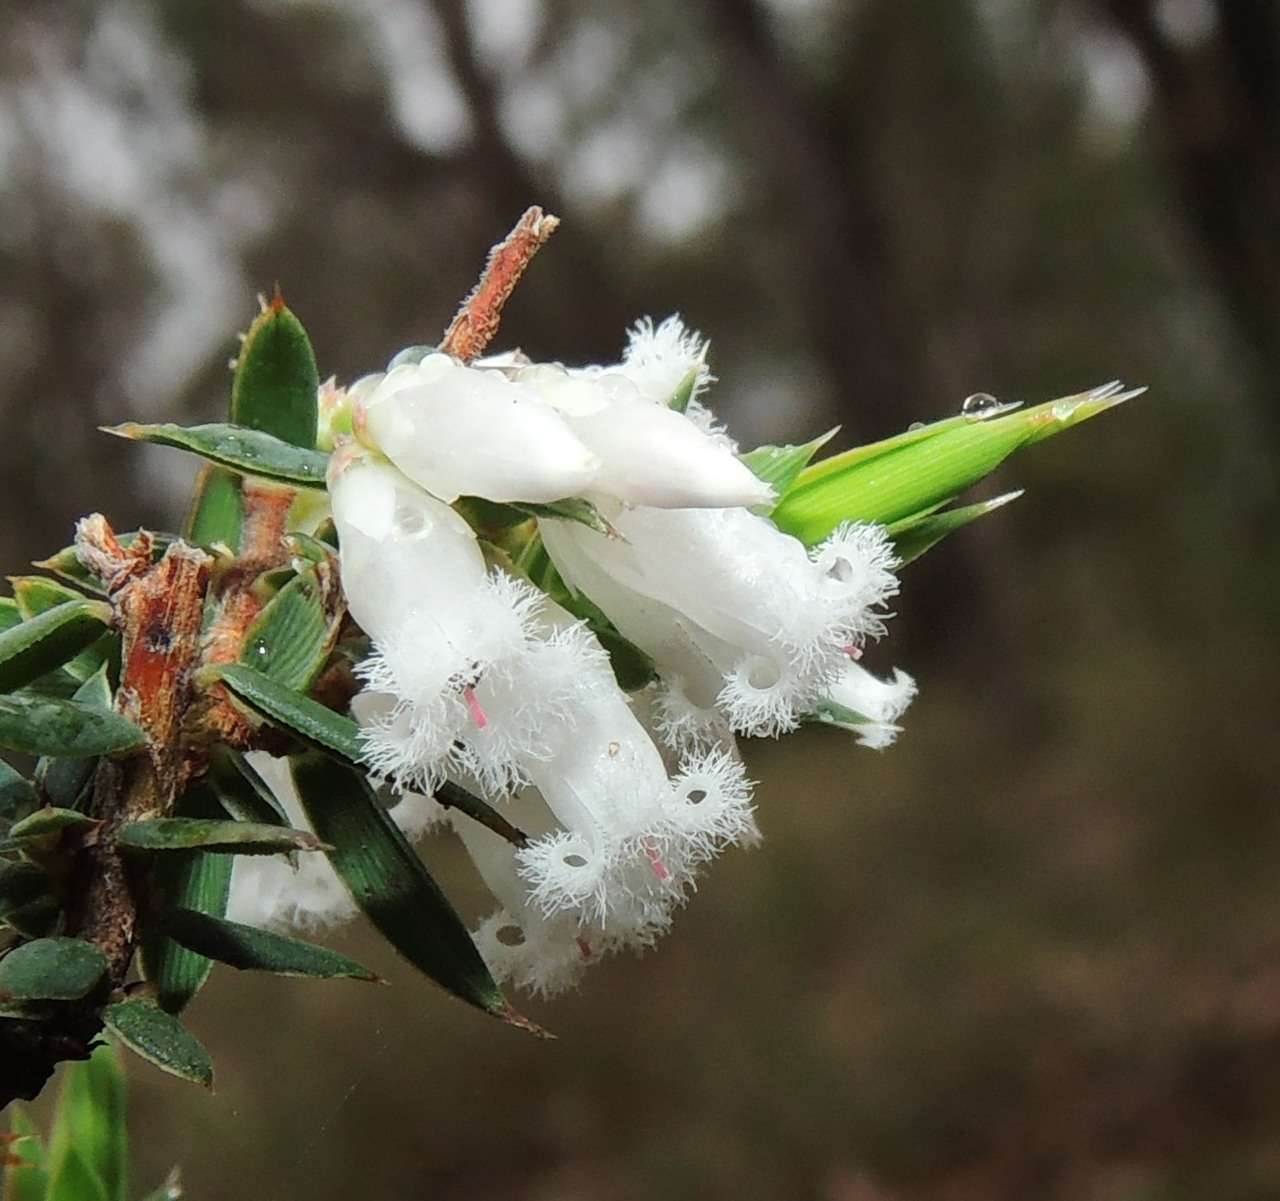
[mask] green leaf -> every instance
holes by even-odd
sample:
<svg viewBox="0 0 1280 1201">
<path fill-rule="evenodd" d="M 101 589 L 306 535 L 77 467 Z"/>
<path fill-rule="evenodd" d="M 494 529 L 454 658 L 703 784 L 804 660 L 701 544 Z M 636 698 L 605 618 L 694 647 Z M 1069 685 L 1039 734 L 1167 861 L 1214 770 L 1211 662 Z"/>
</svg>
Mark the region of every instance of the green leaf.
<svg viewBox="0 0 1280 1201">
<path fill-rule="evenodd" d="M 97 758 L 69 757 L 42 757 L 36 765 L 35 780 L 46 802 L 54 807 L 75 808 L 84 797 L 96 771 Z M 77 689 L 71 699 L 105 710 L 111 710 L 113 696 L 105 663 Z"/>
<path fill-rule="evenodd" d="M 216 423 L 185 427 L 169 423 L 143 424 L 129 422 L 110 427 L 101 427 L 104 432 L 125 438 L 178 448 L 198 455 L 210 462 L 241 474 L 282 482 L 297 487 L 324 489 L 328 456 L 318 451 L 294 445 L 263 431 L 237 425 Z"/>
<path fill-rule="evenodd" d="M 171 852 L 158 857 L 152 869 L 151 894 L 156 909 L 181 907 L 222 917 L 228 901 L 234 860 L 233 855 L 191 850 Z M 187 949 L 150 927 L 145 929 L 139 952 L 142 976 L 155 987 L 157 1003 L 169 1013 L 180 1013 L 204 985 L 212 968 L 212 961 Z M 217 819 L 225 814 L 207 781 L 185 791 L 174 808 L 179 817 Z"/>
<path fill-rule="evenodd" d="M 685 413 L 693 397 L 701 370 L 701 365 L 691 368 L 682 380 L 674 393 L 667 402 L 667 407 L 679 413 Z"/>
<path fill-rule="evenodd" d="M 104 1043 L 97 1046 L 88 1060 L 69 1064 L 65 1070 L 49 1146 L 51 1186 L 50 1196 L 75 1201 L 83 1194 L 72 1190 L 72 1182 L 85 1180 L 89 1174 L 99 1182 L 106 1201 L 125 1201 L 127 1185 L 127 1149 L 125 1080 L 115 1049 Z M 67 1160 L 74 1157 L 81 1161 L 78 1167 L 69 1168 Z"/>
<path fill-rule="evenodd" d="M 817 452 L 838 433 L 840 427 L 835 427 L 811 441 L 797 445 L 765 445 L 739 456 L 740 460 L 761 480 L 772 487 L 777 498 L 783 497 Z M 774 506 L 769 505 L 763 507 L 770 511 Z"/>
<path fill-rule="evenodd" d="M 890 526 L 888 532 L 894 544 L 895 553 L 903 566 L 917 559 L 950 534 L 979 518 L 1019 498 L 1023 493 L 1020 489 L 989 500 L 940 512 L 930 512 L 905 519 Z"/>
<path fill-rule="evenodd" d="M 242 855 L 321 850 L 323 844 L 308 831 L 238 821 L 176 817 L 167 817 L 127 823 L 118 828 L 117 837 L 119 845 L 132 851 L 161 852 L 198 850 Z"/>
<path fill-rule="evenodd" d="M 53 839 L 70 830 L 83 830 L 99 824 L 97 820 L 77 810 L 45 806 L 14 824 L 9 831 L 9 837 L 20 842 Z"/>
<path fill-rule="evenodd" d="M 261 674 L 243 666 L 221 667 L 219 674 L 235 696 L 255 714 L 292 733 L 309 746 L 346 765 L 362 768 L 363 750 L 357 725 L 349 718 L 336 713 L 315 701 L 285 688 Z M 523 845 L 526 837 L 483 801 L 456 785 L 447 782 L 435 792 L 440 804 L 454 807 L 516 845 Z"/>
<path fill-rule="evenodd" d="M 49 1173 L 46 1201 L 111 1201 L 105 1183 L 84 1155 L 76 1147 L 69 1147 L 52 1163 Z"/>
<path fill-rule="evenodd" d="M 250 326 L 239 354 L 232 387 L 231 421 L 272 435 L 297 447 L 312 448 L 316 445 L 318 418 L 317 396 L 319 380 L 314 353 L 306 331 L 278 294 Z"/>
<path fill-rule="evenodd" d="M 610 537 L 618 537 L 616 529 L 600 513 L 593 503 L 583 499 L 573 497 L 543 504 L 529 503 L 518 503 L 511 506 L 527 515 L 537 518 L 554 518 L 572 521 L 586 526 L 594 531 Z"/>
<path fill-rule="evenodd" d="M 146 1061 L 179 1078 L 211 1088 L 213 1081 L 213 1070 L 209 1054 L 196 1038 L 174 1017 L 152 1002 L 136 999 L 109 1005 L 103 1012 L 104 1023 L 123 1045 Z"/>
<path fill-rule="evenodd" d="M 48 1000 L 76 1000 L 86 995 L 95 987 L 106 971 L 107 961 L 101 950 L 86 941 L 64 936 L 38 939 L 21 944 L 0 960 L 0 999 L 7 1001 Z"/>
<path fill-rule="evenodd" d="M 194 952 L 241 970 L 258 970 L 286 976 L 321 978 L 349 978 L 377 982 L 378 976 L 349 958 L 321 946 L 185 909 L 179 908 L 165 912 L 158 921 L 159 928 L 172 939 Z"/>
<path fill-rule="evenodd" d="M 118 714 L 72 700 L 30 695 L 0 695 L 0 748 L 37 755 L 62 756 L 92 756 L 138 749 L 145 745 L 146 739 L 142 729 Z"/>
<path fill-rule="evenodd" d="M 186 536 L 193 543 L 207 547 L 222 545 L 234 553 L 239 549 L 243 512 L 240 476 L 226 469 L 206 464 L 199 474 L 194 502 L 186 523 Z"/>
<path fill-rule="evenodd" d="M 18 624 L 22 621 L 22 615 L 18 607 L 16 599 L 9 597 L 0 597 L 0 632 L 7 630 Z"/>
<path fill-rule="evenodd" d="M 32 783 L 9 764 L 0 759 L 0 819 L 8 821 L 19 820 L 35 809 L 39 803 L 36 790 Z"/>
<path fill-rule="evenodd" d="M 327 562 L 305 569 L 280 590 L 263 609 L 246 633 L 242 662 L 288 688 L 305 692 L 324 665 L 334 645 L 346 609 L 335 575 Z"/>
<path fill-rule="evenodd" d="M 44 869 L 31 862 L 0 862 L 0 920 L 6 919 L 11 912 L 18 911 L 51 895 L 51 881 Z"/>
<path fill-rule="evenodd" d="M 1048 437 L 1119 404 L 1142 391 L 1118 392 L 1119 385 L 1107 385 L 1100 389 L 1010 413 L 1011 406 L 997 407 L 981 418 L 955 417 L 869 446 L 856 448 L 806 468 L 771 515 L 777 526 L 808 544 L 819 542 L 844 520 L 892 524 L 944 502 L 985 477 L 1015 450 Z"/>
<path fill-rule="evenodd" d="M 217 673 L 233 694 L 256 714 L 294 734 L 307 744 L 352 763 L 361 763 L 363 753 L 357 727 L 354 722 L 315 701 L 280 684 L 259 672 L 240 664 L 221 667 Z"/>
<path fill-rule="evenodd" d="M 80 600 L 56 606 L 31 619 L 0 633 L 0 691 L 13 691 L 65 663 L 98 639 L 108 627 L 112 616 L 110 606 L 100 601 Z"/>
<path fill-rule="evenodd" d="M 21 576 L 9 578 L 22 620 L 29 620 L 58 605 L 87 599 L 82 593 L 64 584 L 39 576 Z"/>
<path fill-rule="evenodd" d="M 25 1162 L 19 1166 L 11 1166 L 4 1171 L 3 1201 L 46 1201 L 48 1182 L 45 1167 L 45 1153 L 39 1133 L 31 1119 L 27 1108 L 14 1101 L 10 1108 L 10 1132 L 19 1137 L 9 1146 L 10 1154 Z"/>
<path fill-rule="evenodd" d="M 311 825 L 331 847 L 327 855 L 359 907 L 402 956 L 443 988 L 468 1003 L 513 1024 L 536 1029 L 513 1010 L 499 991 L 463 924 L 397 826 L 380 805 L 362 774 L 315 753 L 293 758 L 291 765 L 299 797 Z"/>
<path fill-rule="evenodd" d="M 270 788 L 242 754 L 224 745 L 216 745 L 211 752 L 210 767 L 207 779 L 223 808 L 239 821 L 289 827 L 289 818 Z"/>
</svg>

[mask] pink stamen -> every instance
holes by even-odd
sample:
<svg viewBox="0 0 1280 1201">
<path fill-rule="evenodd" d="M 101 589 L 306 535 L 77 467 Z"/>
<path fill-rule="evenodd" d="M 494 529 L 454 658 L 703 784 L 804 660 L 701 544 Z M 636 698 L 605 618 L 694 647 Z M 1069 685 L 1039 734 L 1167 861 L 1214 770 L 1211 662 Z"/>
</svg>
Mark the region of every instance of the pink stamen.
<svg viewBox="0 0 1280 1201">
<path fill-rule="evenodd" d="M 666 882 L 671 878 L 671 873 L 663 861 L 657 848 L 651 840 L 645 840 L 642 845 L 646 856 L 653 872 L 659 881 Z"/>
<path fill-rule="evenodd" d="M 475 694 L 474 689 L 470 686 L 465 686 L 462 690 L 470 715 L 478 728 L 482 730 L 488 726 L 488 719 L 486 713 Z"/>
<path fill-rule="evenodd" d="M 857 660 L 861 658 L 863 653 L 862 649 L 853 644 L 848 644 L 842 648 L 843 652 L 852 659 Z"/>
</svg>

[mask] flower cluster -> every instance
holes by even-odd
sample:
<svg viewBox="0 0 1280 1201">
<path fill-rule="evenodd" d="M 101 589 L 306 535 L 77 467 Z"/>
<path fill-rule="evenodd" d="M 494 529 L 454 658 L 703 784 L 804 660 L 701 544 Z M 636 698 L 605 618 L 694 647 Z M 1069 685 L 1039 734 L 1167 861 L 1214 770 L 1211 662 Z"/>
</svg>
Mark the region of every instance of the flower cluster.
<svg viewBox="0 0 1280 1201">
<path fill-rule="evenodd" d="M 892 547 L 879 526 L 844 524 L 811 550 L 768 520 L 773 490 L 747 467 L 703 401 L 710 377 L 704 341 L 672 318 L 636 324 L 620 364 L 571 369 L 504 354 L 466 365 L 443 353 L 406 351 L 387 369 L 325 399 L 349 407 L 354 439 L 339 439 L 330 467 L 329 493 L 348 608 L 373 645 L 359 670 L 366 688 L 353 704 L 373 774 L 407 796 L 392 812 L 421 826 L 446 811 L 412 799 L 452 780 L 488 800 L 529 836 L 520 849 L 468 819 L 453 823 L 500 907 L 476 931 L 476 941 L 497 979 L 548 994 L 572 984 L 585 964 L 619 948 L 644 948 L 666 929 L 700 869 L 723 849 L 757 839 L 751 792 L 735 737 L 780 735 L 829 704 L 847 715 L 865 745 L 887 746 L 915 687 L 904 673 L 882 682 L 857 664 L 864 642 L 884 633 L 884 604 L 897 592 Z M 656 681 L 632 696 L 622 691 L 595 628 L 575 617 L 506 559 L 487 552 L 454 503 L 463 497 L 530 507 L 565 600 L 585 596 L 614 633 L 646 654 L 656 669 Z M 586 524 L 565 511 L 565 498 L 584 498 L 600 520 Z M 299 899 L 259 917 L 287 921 L 306 906 Z M 327 881 L 300 882 L 323 900 Z"/>
</svg>

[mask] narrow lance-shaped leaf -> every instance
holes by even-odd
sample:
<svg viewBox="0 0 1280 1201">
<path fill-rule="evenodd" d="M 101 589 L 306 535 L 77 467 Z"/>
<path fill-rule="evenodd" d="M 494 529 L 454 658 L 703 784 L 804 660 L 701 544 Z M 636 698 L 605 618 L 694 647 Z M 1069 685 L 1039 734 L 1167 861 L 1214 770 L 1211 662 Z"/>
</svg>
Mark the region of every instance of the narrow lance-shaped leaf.
<svg viewBox="0 0 1280 1201">
<path fill-rule="evenodd" d="M 1071 427 L 1138 394 L 1141 389 L 1121 393 L 1117 384 L 1010 413 L 997 406 L 973 418 L 957 418 L 883 443 L 846 452 L 806 468 L 771 516 L 780 528 L 809 544 L 820 541 L 845 519 L 892 524 L 957 495 L 996 468 L 1011 452 Z"/>
<path fill-rule="evenodd" d="M 199 850 L 237 854 L 272 854 L 295 851 L 313 851 L 322 849 L 322 844 L 311 832 L 269 825 L 226 820 L 168 817 L 127 823 L 118 828 L 117 839 L 119 845 L 127 850 L 143 852 L 162 852 Z"/>
<path fill-rule="evenodd" d="M 0 633 L 0 691 L 10 692 L 36 679 L 71 659 L 101 636 L 111 622 L 111 608 L 103 602 L 82 600 L 56 606 L 33 618 Z"/>
<path fill-rule="evenodd" d="M 345 764 L 362 768 L 363 752 L 358 728 L 353 721 L 302 695 L 285 688 L 262 674 L 240 665 L 221 668 L 219 674 L 234 696 L 254 714 L 293 734 L 309 746 Z M 440 803 L 457 809 L 516 845 L 524 845 L 525 836 L 488 805 L 459 786 L 447 783 L 435 794 Z"/>
<path fill-rule="evenodd" d="M 29 620 L 61 604 L 88 599 L 80 592 L 65 584 L 39 576 L 16 576 L 9 579 L 21 615 L 24 620 Z"/>
<path fill-rule="evenodd" d="M 186 536 L 190 542 L 205 547 L 224 546 L 234 553 L 239 549 L 244 507 L 241 488 L 241 476 L 224 468 L 206 464 L 199 473 L 194 501 L 185 526 Z"/>
<path fill-rule="evenodd" d="M 105 1182 L 77 1146 L 68 1146 L 57 1159 L 51 1158 L 48 1179 L 48 1190 L 45 1201 L 111 1201 Z"/>
<path fill-rule="evenodd" d="M 493 980 L 464 925 L 405 838 L 380 805 L 362 774 L 313 752 L 290 761 L 298 794 L 311 826 L 333 847 L 328 853 L 335 870 L 370 921 L 407 960 L 448 991 L 472 1005 L 514 1024 L 536 1029 L 511 1008 Z"/>
<path fill-rule="evenodd" d="M 0 695 L 0 748 L 37 755 L 62 756 L 94 756 L 138 749 L 145 745 L 145 735 L 141 728 L 118 714 L 73 700 L 20 694 Z"/>
<path fill-rule="evenodd" d="M 917 559 L 953 532 L 1019 498 L 1023 493 L 1020 489 L 986 501 L 905 519 L 890 526 L 888 532 L 901 566 Z"/>
<path fill-rule="evenodd" d="M 238 473 L 286 483 L 296 487 L 324 489 L 328 456 L 315 450 L 295 445 L 260 430 L 224 423 L 215 423 L 186 427 L 168 423 L 142 424 L 130 422 L 111 427 L 102 427 L 105 432 L 125 438 L 178 448 L 197 455 L 214 464 Z"/>
<path fill-rule="evenodd" d="M 742 462 L 760 479 L 772 487 L 776 497 L 781 498 L 791 487 L 801 472 L 812 460 L 815 454 L 837 434 L 840 427 L 836 427 L 810 441 L 799 445 L 766 445 L 739 455 Z M 775 507 L 771 504 L 762 507 L 767 511 Z"/>
<path fill-rule="evenodd" d="M 68 1201 L 78 1201 L 81 1194 L 67 1190 L 77 1179 L 78 1168 L 69 1170 L 64 1164 L 68 1156 L 78 1156 L 84 1169 L 98 1180 L 108 1201 L 126 1201 L 127 1173 L 127 1150 L 125 1084 L 117 1053 L 111 1045 L 103 1044 L 96 1047 L 88 1060 L 69 1064 L 65 1071 L 49 1145 L 51 1197 L 62 1196 Z"/>
<path fill-rule="evenodd" d="M 153 1003 L 142 1000 L 130 1000 L 108 1006 L 103 1013 L 104 1023 L 125 1047 L 162 1070 L 186 1080 L 208 1087 L 212 1087 L 213 1075 L 212 1063 L 206 1049 L 178 1020 Z"/>
<path fill-rule="evenodd" d="M 35 809 L 39 803 L 34 785 L 8 763 L 0 759 L 0 821 L 12 821 L 19 820 Z"/>
<path fill-rule="evenodd" d="M 51 896 L 52 882 L 45 870 L 34 863 L 24 862 L 0 863 L 0 920 L 6 920 L 11 913 L 19 911 L 36 902 Z"/>
<path fill-rule="evenodd" d="M 179 908 L 165 912 L 158 921 L 158 928 L 169 937 L 190 950 L 208 958 L 241 970 L 254 970 L 289 976 L 319 978 L 349 978 L 375 982 L 379 977 L 356 962 L 331 950 L 311 943 L 186 909 Z"/>
<path fill-rule="evenodd" d="M 77 810 L 47 806 L 35 811 L 12 826 L 8 834 L 11 839 L 21 842 L 55 838 L 68 831 L 81 831 L 98 824 L 97 820 Z"/>
<path fill-rule="evenodd" d="M 76 938 L 52 937 L 38 939 L 19 945 L 0 961 L 0 1000 L 9 1001 L 39 1000 L 76 1000 L 89 993 L 106 972 L 107 963 L 102 951 L 92 944 Z"/>
<path fill-rule="evenodd" d="M 170 852 L 157 858 L 151 876 L 151 897 L 157 909 L 181 907 L 222 917 L 228 902 L 234 859 L 230 854 L 193 850 Z M 151 927 L 145 930 L 140 949 L 140 964 L 143 977 L 154 987 L 158 1004 L 170 1013 L 180 1013 L 203 986 L 212 968 L 212 961 L 175 942 Z M 175 816 L 216 820 L 226 815 L 207 782 L 188 789 L 175 804 Z"/>
<path fill-rule="evenodd" d="M 207 779 L 222 807 L 237 820 L 269 825 L 289 826 L 288 816 L 270 788 L 243 755 L 228 747 L 219 745 L 213 749 L 210 759 L 210 769 Z"/>
</svg>

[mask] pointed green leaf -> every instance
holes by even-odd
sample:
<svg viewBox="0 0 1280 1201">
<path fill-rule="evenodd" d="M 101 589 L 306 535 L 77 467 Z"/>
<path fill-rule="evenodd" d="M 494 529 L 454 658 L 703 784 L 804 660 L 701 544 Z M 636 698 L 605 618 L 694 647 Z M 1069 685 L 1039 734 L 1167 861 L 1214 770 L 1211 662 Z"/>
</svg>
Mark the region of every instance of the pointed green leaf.
<svg viewBox="0 0 1280 1201">
<path fill-rule="evenodd" d="M 40 900 L 51 896 L 52 884 L 46 871 L 34 863 L 26 862 L 0 862 L 0 920 L 6 919 L 11 912 L 18 911 Z"/>
<path fill-rule="evenodd" d="M 776 497 L 782 498 L 791 487 L 802 471 L 811 461 L 816 453 L 838 433 L 840 427 L 835 427 L 811 441 L 797 445 L 765 445 L 737 457 L 760 479 L 773 488 Z"/>
<path fill-rule="evenodd" d="M 1015 500 L 1023 494 L 1019 489 L 991 500 L 937 512 L 933 512 L 905 519 L 890 526 L 888 531 L 901 566 L 914 561 L 936 545 L 947 536 L 975 520 Z"/>
<path fill-rule="evenodd" d="M 240 425 L 263 431 L 298 447 L 313 448 L 317 438 L 319 377 L 314 354 L 305 328 L 278 295 L 252 323 L 239 353 L 232 387 L 231 420 Z"/>
<path fill-rule="evenodd" d="M 1109 386 L 1014 412 L 996 407 L 981 419 L 957 418 L 835 456 L 806 468 L 771 516 L 778 527 L 810 545 L 822 540 L 845 519 L 892 524 L 953 497 L 987 475 L 1015 450 L 1073 426 L 1128 399 L 1142 391 L 1118 392 L 1119 385 Z"/>
<path fill-rule="evenodd" d="M 9 821 L 19 820 L 35 809 L 39 804 L 36 790 L 32 783 L 9 764 L 0 759 L 0 820 Z"/>
<path fill-rule="evenodd" d="M 136 999 L 109 1005 L 103 1012 L 104 1023 L 123 1045 L 148 1062 L 177 1077 L 210 1088 L 213 1082 L 212 1062 L 205 1048 L 177 1019 L 152 1002 Z"/>
<path fill-rule="evenodd" d="M 242 754 L 226 746 L 218 745 L 211 752 L 208 782 L 215 792 L 222 807 L 237 820 L 268 825 L 289 826 L 289 819 L 280 803 L 270 788 Z"/>
<path fill-rule="evenodd" d="M 363 775 L 315 752 L 290 760 L 295 784 L 310 824 L 331 847 L 328 857 L 359 907 L 401 955 L 439 985 L 466 1002 L 516 1025 L 529 1025 L 506 1002 L 457 915 L 397 826 L 377 801 Z"/>
<path fill-rule="evenodd" d="M 86 794 L 95 773 L 98 762 L 96 758 L 74 758 L 42 757 L 36 765 L 35 780 L 46 802 L 54 807 L 69 808 L 77 807 Z M 103 710 L 111 710 L 113 696 L 105 663 L 77 689 L 72 699 Z"/>
<path fill-rule="evenodd" d="M 263 609 L 246 634 L 242 661 L 288 688 L 305 692 L 330 656 L 346 608 L 335 575 L 327 562 L 307 568 L 281 589 Z"/>
<path fill-rule="evenodd" d="M 63 756 L 92 756 L 138 749 L 146 744 L 145 734 L 139 727 L 118 714 L 73 700 L 21 694 L 0 695 L 0 748 L 38 755 Z"/>
<path fill-rule="evenodd" d="M 0 961 L 0 999 L 7 1001 L 48 1000 L 76 1000 L 86 995 L 95 987 L 106 971 L 107 961 L 101 950 L 86 941 L 73 938 L 54 937 L 38 939 L 18 945 Z"/>
<path fill-rule="evenodd" d="M 255 970 L 290 976 L 320 978 L 344 977 L 368 981 L 378 981 L 377 976 L 349 958 L 321 946 L 185 909 L 178 908 L 165 912 L 158 921 L 159 928 L 172 939 L 194 952 L 241 970 Z"/>
<path fill-rule="evenodd" d="M 11 691 L 34 680 L 69 660 L 99 638 L 109 626 L 112 614 L 109 606 L 99 601 L 81 600 L 56 606 L 31 619 L 0 633 L 0 691 Z"/>
<path fill-rule="evenodd" d="M 512 507 L 530 516 L 537 518 L 545 517 L 571 521 L 582 524 L 596 532 L 611 537 L 617 537 L 617 531 L 603 516 L 592 503 L 584 499 L 573 497 L 543 504 L 527 503 L 513 503 Z"/>
<path fill-rule="evenodd" d="M 10 577 L 10 582 L 18 608 L 23 620 L 29 620 L 58 605 L 87 599 L 83 594 L 67 585 L 39 576 Z"/>
<path fill-rule="evenodd" d="M 9 831 L 9 838 L 20 841 L 31 841 L 57 837 L 68 831 L 84 830 L 99 824 L 97 820 L 80 811 L 50 806 L 44 806 L 14 824 Z"/>
<path fill-rule="evenodd" d="M 236 854 L 272 854 L 295 851 L 313 851 L 322 849 L 322 843 L 308 831 L 237 821 L 174 817 L 126 823 L 119 828 L 117 835 L 119 845 L 132 851 L 159 852 L 198 850 Z"/>
<path fill-rule="evenodd" d="M 171 852 L 157 858 L 151 874 L 151 897 L 156 909 L 181 907 L 220 917 L 226 912 L 234 860 L 233 855 L 190 850 Z M 144 930 L 139 959 L 142 976 L 154 986 L 158 1004 L 169 1013 L 180 1013 L 204 985 L 212 968 L 212 961 L 187 949 L 152 928 Z M 214 819 L 226 816 L 208 783 L 201 783 L 183 793 L 174 809 L 179 817 Z"/>
<path fill-rule="evenodd" d="M 71 1181 L 84 1179 L 82 1172 L 90 1173 L 100 1182 L 106 1201 L 126 1201 L 127 1168 L 126 1110 L 124 1077 L 115 1049 L 104 1043 L 97 1046 L 88 1060 L 69 1064 L 65 1069 L 49 1146 L 51 1186 L 50 1196 L 75 1201 L 81 1194 L 70 1190 Z M 71 1156 L 78 1157 L 83 1163 L 74 1170 L 68 1168 L 66 1161 Z"/>
<path fill-rule="evenodd" d="M 37 939 L 49 937 L 59 933 L 62 923 L 62 911 L 56 898 L 51 895 L 46 895 L 26 905 L 16 907 L 5 915 L 4 922 L 24 938 Z"/>
<path fill-rule="evenodd" d="M 18 607 L 16 599 L 9 597 L 0 597 L 0 632 L 7 630 L 18 624 L 22 621 L 22 615 Z"/>
<path fill-rule="evenodd" d="M 701 370 L 701 364 L 689 370 L 667 403 L 667 407 L 682 414 L 686 412 L 693 397 Z"/>
<path fill-rule="evenodd" d="M 218 674 L 235 696 L 257 715 L 294 734 L 309 745 L 335 755 L 348 762 L 359 763 L 363 757 L 357 728 L 354 722 L 313 700 L 282 685 L 251 668 L 240 665 L 230 665 L 220 669 Z"/>
<path fill-rule="evenodd" d="M 242 666 L 220 668 L 219 674 L 235 696 L 255 714 L 292 733 L 309 746 L 347 765 L 361 767 L 364 755 L 357 726 L 351 719 L 336 713 L 317 702 L 283 687 L 257 672 Z M 436 798 L 441 804 L 455 808 L 517 845 L 523 845 L 526 837 L 486 803 L 455 784 L 447 782 L 436 791 Z"/>
<path fill-rule="evenodd" d="M 57 1159 L 52 1161 L 48 1176 L 48 1190 L 45 1201 L 111 1201 L 105 1183 L 84 1154 L 77 1147 L 67 1147 Z"/>
<path fill-rule="evenodd" d="M 10 1132 L 19 1137 L 9 1146 L 10 1154 L 24 1162 L 20 1165 L 11 1166 L 4 1170 L 3 1201 L 46 1201 L 48 1182 L 45 1167 L 45 1153 L 39 1133 L 31 1119 L 27 1108 L 14 1101 L 10 1108 Z"/>
<path fill-rule="evenodd" d="M 242 474 L 281 482 L 297 487 L 324 489 L 328 456 L 318 451 L 294 445 L 263 431 L 236 425 L 216 423 L 185 427 L 169 423 L 143 424 L 129 422 L 111 427 L 102 427 L 103 431 L 120 437 L 173 447 L 191 452 L 214 464 Z"/>
</svg>

